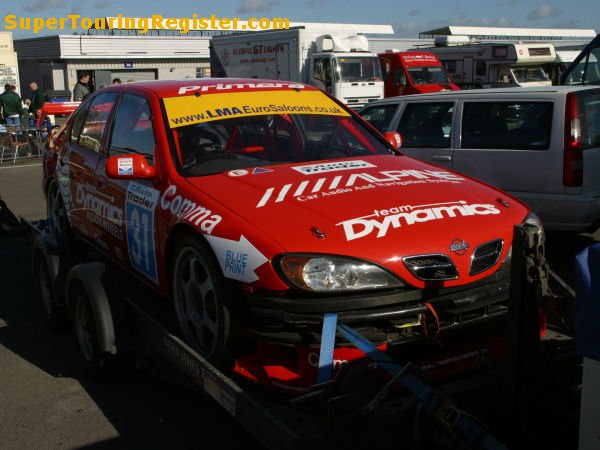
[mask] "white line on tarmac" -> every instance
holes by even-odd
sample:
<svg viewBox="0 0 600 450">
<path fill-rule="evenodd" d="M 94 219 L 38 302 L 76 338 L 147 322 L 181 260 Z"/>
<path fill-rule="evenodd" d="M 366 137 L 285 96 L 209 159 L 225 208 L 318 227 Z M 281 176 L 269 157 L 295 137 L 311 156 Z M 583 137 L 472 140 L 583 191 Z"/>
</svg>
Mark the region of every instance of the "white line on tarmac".
<svg viewBox="0 0 600 450">
<path fill-rule="evenodd" d="M 18 165 L 10 166 L 0 167 L 0 170 L 5 169 L 11 169 L 25 167 L 32 167 L 41 166 L 42 164 L 43 163 L 40 163 L 36 164 Z"/>
</svg>

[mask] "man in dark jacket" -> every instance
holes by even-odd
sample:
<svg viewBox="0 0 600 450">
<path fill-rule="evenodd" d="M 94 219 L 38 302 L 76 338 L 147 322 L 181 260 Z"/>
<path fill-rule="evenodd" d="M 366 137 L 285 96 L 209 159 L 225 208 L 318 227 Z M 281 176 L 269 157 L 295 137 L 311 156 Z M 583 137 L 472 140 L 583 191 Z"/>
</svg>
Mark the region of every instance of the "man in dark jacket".
<svg viewBox="0 0 600 450">
<path fill-rule="evenodd" d="M 79 79 L 74 88 L 73 93 L 73 101 L 83 101 L 92 92 L 89 86 L 90 74 L 86 72 L 82 72 Z"/>
<path fill-rule="evenodd" d="M 39 88 L 36 82 L 31 82 L 29 86 L 32 93 L 29 102 L 29 112 L 36 118 L 36 111 L 41 108 L 44 102 L 43 92 Z"/>
<path fill-rule="evenodd" d="M 12 91 L 10 83 L 5 86 L 5 92 L 0 95 L 0 106 L 2 109 L 3 116 L 7 125 L 12 126 L 10 125 L 16 126 L 20 125 L 20 115 L 22 111 L 22 104 L 20 96 L 15 92 Z"/>
</svg>

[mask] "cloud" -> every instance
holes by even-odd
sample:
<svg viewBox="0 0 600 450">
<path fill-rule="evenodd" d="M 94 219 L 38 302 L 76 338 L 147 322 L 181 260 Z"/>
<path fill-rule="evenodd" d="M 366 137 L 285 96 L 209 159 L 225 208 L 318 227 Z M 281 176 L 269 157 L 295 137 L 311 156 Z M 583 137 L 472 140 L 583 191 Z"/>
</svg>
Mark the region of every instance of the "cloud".
<svg viewBox="0 0 600 450">
<path fill-rule="evenodd" d="M 473 26 L 496 27 L 508 27 L 513 26 L 509 18 L 504 17 L 501 17 L 492 19 L 484 18 L 466 18 L 458 19 L 456 25 Z"/>
<path fill-rule="evenodd" d="M 116 4 L 117 4 L 117 2 L 112 0 L 101 0 L 97 2 L 93 5 L 94 10 L 95 9 L 102 9 L 110 7 Z"/>
<path fill-rule="evenodd" d="M 316 9 L 322 6 L 324 2 L 325 4 L 326 2 L 326 0 L 305 0 L 305 7 L 308 9 Z"/>
<path fill-rule="evenodd" d="M 238 13 L 243 14 L 264 13 L 269 11 L 278 3 L 277 0 L 243 0 L 240 6 L 236 10 Z"/>
<path fill-rule="evenodd" d="M 420 11 L 413 9 L 411 10 L 409 10 L 407 14 L 409 16 L 416 16 L 420 14 Z"/>
<path fill-rule="evenodd" d="M 535 9 L 531 11 L 527 14 L 527 19 L 531 21 L 541 20 L 542 19 L 553 18 L 557 17 L 563 13 L 550 5 L 542 4 Z"/>
<path fill-rule="evenodd" d="M 34 13 L 45 10 L 49 9 L 58 8 L 65 6 L 65 2 L 62 0 L 38 0 L 33 2 L 25 4 L 23 8 L 26 12 Z"/>
</svg>

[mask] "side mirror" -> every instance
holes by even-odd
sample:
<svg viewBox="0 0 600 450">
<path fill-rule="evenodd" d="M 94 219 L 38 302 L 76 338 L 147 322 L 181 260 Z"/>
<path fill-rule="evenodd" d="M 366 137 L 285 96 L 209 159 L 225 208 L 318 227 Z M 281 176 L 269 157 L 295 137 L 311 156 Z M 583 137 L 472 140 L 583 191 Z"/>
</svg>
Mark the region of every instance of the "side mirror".
<svg viewBox="0 0 600 450">
<path fill-rule="evenodd" d="M 129 155 L 119 155 L 111 156 L 107 159 L 106 166 L 106 173 L 109 178 L 116 179 L 148 179 L 156 177 L 156 170 L 155 166 L 151 166 L 144 155 L 136 154 L 131 154 Z"/>
<path fill-rule="evenodd" d="M 403 143 L 402 138 L 400 133 L 396 132 L 385 132 L 384 134 L 384 138 L 390 143 L 395 150 L 399 150 L 402 146 Z"/>
</svg>

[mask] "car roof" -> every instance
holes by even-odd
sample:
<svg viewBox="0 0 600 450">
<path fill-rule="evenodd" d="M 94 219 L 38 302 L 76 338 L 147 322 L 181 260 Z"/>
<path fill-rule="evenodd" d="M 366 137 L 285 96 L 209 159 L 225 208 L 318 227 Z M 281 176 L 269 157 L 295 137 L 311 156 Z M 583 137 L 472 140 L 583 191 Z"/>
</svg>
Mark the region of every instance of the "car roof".
<svg viewBox="0 0 600 450">
<path fill-rule="evenodd" d="M 556 94 L 581 91 L 600 88 L 600 86 L 555 86 L 533 87 L 490 88 L 440 92 L 421 94 L 416 94 L 408 96 L 400 96 L 387 98 L 379 101 L 371 103 L 366 106 L 371 106 L 375 104 L 392 103 L 396 103 L 407 100 L 413 100 L 450 97 L 464 98 L 503 95 L 523 96 L 545 94 Z"/>
<path fill-rule="evenodd" d="M 107 86 L 101 91 L 106 92 L 137 90 L 143 90 L 150 91 L 162 98 L 195 95 L 199 93 L 206 94 L 224 92 L 247 92 L 263 90 L 273 91 L 280 90 L 295 90 L 300 89 L 310 91 L 317 91 L 318 89 L 307 84 L 302 83 L 279 80 L 236 78 L 203 78 L 199 79 L 187 78 L 178 80 L 154 80 L 120 84 Z"/>
</svg>

